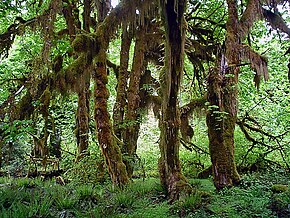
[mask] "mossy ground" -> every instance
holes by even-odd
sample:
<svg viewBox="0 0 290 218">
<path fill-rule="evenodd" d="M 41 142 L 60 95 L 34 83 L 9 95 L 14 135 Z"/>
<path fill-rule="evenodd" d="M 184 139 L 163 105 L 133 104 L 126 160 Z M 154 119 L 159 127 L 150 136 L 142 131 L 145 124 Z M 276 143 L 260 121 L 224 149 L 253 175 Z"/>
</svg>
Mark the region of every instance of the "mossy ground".
<svg viewBox="0 0 290 218">
<path fill-rule="evenodd" d="M 216 192 L 211 179 L 204 179 L 200 180 L 194 179 L 190 180 L 194 190 L 191 195 L 182 195 L 179 201 L 169 205 L 157 178 L 150 178 L 134 180 L 134 182 L 122 189 L 112 188 L 111 184 L 83 185 L 74 185 L 71 183 L 62 186 L 56 183 L 54 179 L 50 181 L 41 181 L 41 179 L 31 179 L 25 178 L 17 179 L 0 177 L 0 217 L 129 217 L 167 217 L 267 217 L 290 217 L 290 194 L 289 190 L 279 193 L 272 192 L 272 186 L 279 183 L 288 186 L 289 175 L 282 173 L 258 173 L 247 175 L 243 175 L 243 179 L 240 186 L 218 192 Z"/>
</svg>

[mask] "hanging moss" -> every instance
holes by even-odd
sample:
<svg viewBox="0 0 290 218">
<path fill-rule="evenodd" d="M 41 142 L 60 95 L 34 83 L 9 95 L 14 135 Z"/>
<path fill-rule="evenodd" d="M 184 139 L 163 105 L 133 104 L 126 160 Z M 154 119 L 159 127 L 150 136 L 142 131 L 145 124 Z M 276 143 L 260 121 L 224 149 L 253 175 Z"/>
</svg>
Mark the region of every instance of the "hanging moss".
<svg viewBox="0 0 290 218">
<path fill-rule="evenodd" d="M 65 76 L 64 70 L 62 70 L 58 72 L 53 79 L 54 81 L 53 85 L 54 89 L 55 89 L 59 90 L 62 94 L 66 94 L 68 90 L 67 85 L 65 81 L 65 77 L 64 74 Z"/>
<path fill-rule="evenodd" d="M 207 100 L 205 96 L 204 97 L 196 99 L 194 99 L 189 103 L 182 107 L 180 111 L 181 114 L 180 119 L 181 117 L 181 122 L 180 131 L 182 136 L 185 141 L 190 141 L 194 134 L 194 131 L 192 127 L 190 126 L 189 121 L 193 113 L 195 112 L 197 116 L 200 116 L 202 113 L 202 109 L 206 108 L 205 107 L 206 100 Z"/>
<path fill-rule="evenodd" d="M 49 89 L 47 88 L 46 88 L 40 98 L 40 101 L 43 105 L 48 106 L 50 102 L 51 93 Z"/>
<path fill-rule="evenodd" d="M 30 118 L 28 117 L 33 113 L 34 107 L 32 103 L 33 100 L 30 92 L 28 90 L 24 96 L 23 96 L 18 104 L 15 109 L 15 110 L 12 111 L 11 115 L 11 119 L 14 120 L 22 120 L 26 118 Z"/>
<path fill-rule="evenodd" d="M 63 93 L 70 92 L 68 91 L 78 92 L 81 87 L 79 81 L 80 75 L 82 75 L 86 78 L 90 76 L 90 66 L 91 60 L 88 60 L 86 54 L 82 54 L 66 69 L 64 69 L 58 72 L 54 79 L 54 87 Z"/>
<path fill-rule="evenodd" d="M 42 28 L 41 29 L 43 33 L 43 36 L 44 42 L 42 50 L 42 58 L 43 62 L 47 63 L 50 59 L 49 57 L 50 53 L 53 43 L 51 43 L 53 39 L 54 34 L 55 24 L 57 17 L 57 13 L 61 12 L 62 6 L 62 1 L 60 0 L 53 0 L 55 1 L 50 1 L 50 3 L 48 7 L 47 15 L 40 16 L 38 19 L 40 24 Z"/>
<path fill-rule="evenodd" d="M 41 104 L 40 105 L 40 110 L 41 114 L 45 117 L 48 117 L 49 111 L 48 113 L 49 104 L 50 106 L 51 93 L 48 87 L 47 87 L 42 94 L 39 99 Z"/>
</svg>

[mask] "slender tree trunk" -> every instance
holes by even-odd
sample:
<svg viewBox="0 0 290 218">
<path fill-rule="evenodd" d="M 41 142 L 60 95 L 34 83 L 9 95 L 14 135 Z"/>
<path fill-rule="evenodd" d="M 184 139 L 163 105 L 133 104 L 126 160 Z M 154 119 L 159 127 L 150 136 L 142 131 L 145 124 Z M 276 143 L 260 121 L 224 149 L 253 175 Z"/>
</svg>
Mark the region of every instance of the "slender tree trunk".
<svg viewBox="0 0 290 218">
<path fill-rule="evenodd" d="M 0 170 L 2 168 L 3 160 L 3 140 L 1 135 L 0 137 Z M 2 131 L 0 128 L 0 133 L 2 136 Z"/>
<path fill-rule="evenodd" d="M 160 139 L 160 147 L 161 157 L 159 161 L 159 170 L 161 183 L 167 192 L 171 200 L 175 200 L 178 199 L 180 191 L 185 188 L 187 182 L 184 176 L 182 175 L 179 157 L 179 139 L 180 117 L 178 103 L 178 94 L 183 71 L 183 66 L 184 44 L 185 39 L 184 22 L 183 14 L 185 9 L 186 1 L 184 0 L 161 0 L 162 15 L 163 23 L 165 27 L 166 34 L 165 55 L 165 70 L 162 74 L 160 79 L 161 81 L 161 94 L 162 100 L 161 111 L 160 128 L 161 132 Z"/>
<path fill-rule="evenodd" d="M 83 29 L 87 31 L 88 32 L 90 32 L 90 21 L 91 5 L 91 0 L 83 0 L 84 2 L 83 20 Z"/>
<path fill-rule="evenodd" d="M 85 73 L 81 75 L 80 76 L 80 90 L 78 93 L 78 99 L 77 120 L 77 130 L 76 134 L 78 147 L 78 154 L 80 155 L 88 149 L 89 131 L 89 102 L 90 98 L 89 91 L 89 87 L 90 75 L 86 75 Z"/>
<path fill-rule="evenodd" d="M 130 74 L 130 79 L 128 91 L 128 104 L 126 116 L 127 127 L 125 131 L 124 138 L 124 154 L 128 156 L 125 162 L 127 168 L 128 176 L 131 177 L 133 173 L 133 164 L 134 154 L 136 153 L 138 136 L 139 135 L 140 123 L 138 119 L 140 118 L 140 84 L 141 76 L 144 66 L 145 39 L 145 28 L 143 25 L 136 33 L 136 38 L 134 54 L 132 70 Z"/>
<path fill-rule="evenodd" d="M 223 188 L 232 186 L 240 181 L 240 177 L 237 171 L 234 156 L 234 133 L 237 116 L 237 86 L 239 69 L 237 65 L 240 63 L 239 54 L 238 15 L 236 1 L 234 0 L 227 0 L 228 6 L 229 16 L 227 24 L 227 36 L 225 46 L 226 47 L 225 60 L 227 60 L 227 64 L 211 71 L 208 80 L 208 100 L 210 103 L 209 111 L 207 115 L 207 121 L 210 151 L 215 185 L 218 190 Z"/>
<path fill-rule="evenodd" d="M 128 32 L 127 27 L 128 26 L 124 26 L 122 29 L 121 53 L 120 56 L 120 67 L 119 69 L 117 89 L 116 102 L 114 106 L 113 116 L 114 124 L 114 132 L 117 137 L 121 140 L 123 139 L 123 133 L 124 129 L 123 124 L 125 109 L 127 101 L 126 102 L 127 96 L 127 90 L 128 74 L 129 52 L 132 39 L 130 32 Z"/>
<path fill-rule="evenodd" d="M 123 163 L 121 151 L 113 134 L 113 130 L 107 106 L 107 101 L 109 97 L 109 92 L 106 86 L 108 81 L 108 78 L 106 64 L 106 50 L 108 46 L 106 39 L 101 39 L 100 51 L 97 56 L 96 71 L 94 76 L 95 84 L 95 89 L 94 93 L 95 101 L 95 117 L 96 125 L 98 133 L 98 138 L 99 144 L 105 159 L 111 179 L 114 185 L 121 186 L 129 182 L 125 164 Z M 98 21 L 101 22 L 103 21 L 109 10 L 110 0 L 104 1 L 97 1 L 98 5 Z"/>
<path fill-rule="evenodd" d="M 88 149 L 89 143 L 89 128 L 90 106 L 90 83 L 91 69 L 85 69 L 83 73 L 80 76 L 80 84 L 78 94 L 78 98 L 77 121 L 77 131 L 76 133 L 78 149 L 78 159 L 81 158 L 83 153 Z M 91 4 L 91 0 L 84 0 L 83 24 L 83 29 L 88 32 L 90 32 L 90 20 Z"/>
<path fill-rule="evenodd" d="M 100 147 L 105 158 L 109 173 L 112 181 L 114 185 L 120 186 L 128 183 L 128 178 L 127 174 L 126 167 L 122 160 L 122 155 L 119 147 L 116 140 L 113 135 L 111 122 L 109 113 L 107 107 L 107 101 L 109 96 L 109 92 L 106 86 L 108 81 L 106 65 L 106 55 L 104 50 L 101 50 L 98 56 L 98 60 L 96 68 L 96 72 L 94 77 L 95 81 L 95 117 L 96 125 L 98 133 L 98 139 Z"/>
</svg>

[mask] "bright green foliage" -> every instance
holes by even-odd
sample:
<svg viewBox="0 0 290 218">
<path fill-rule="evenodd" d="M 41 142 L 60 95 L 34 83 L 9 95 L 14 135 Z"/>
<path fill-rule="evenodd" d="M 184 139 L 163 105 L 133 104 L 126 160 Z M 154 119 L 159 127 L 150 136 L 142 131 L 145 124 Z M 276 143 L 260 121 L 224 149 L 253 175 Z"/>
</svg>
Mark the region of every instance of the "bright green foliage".
<svg viewBox="0 0 290 218">
<path fill-rule="evenodd" d="M 201 195 L 199 192 L 195 191 L 195 192 L 187 196 L 183 197 L 174 203 L 174 205 L 172 209 L 175 214 L 179 215 L 179 217 L 183 217 L 188 214 L 192 213 L 201 206 L 202 202 L 207 202 L 203 199 L 202 199 Z"/>
<path fill-rule="evenodd" d="M 275 202 L 276 197 L 272 195 L 271 188 L 272 184 L 277 180 L 282 181 L 287 180 L 287 176 L 277 176 L 277 178 L 275 173 L 266 172 L 264 173 L 260 173 L 249 175 L 243 175 L 243 179 L 241 185 L 234 188 L 221 191 L 218 195 L 212 192 L 210 199 L 210 203 L 198 209 L 191 215 L 188 217 L 258 217 L 273 217 L 273 218 L 277 216 L 276 212 L 279 213 L 283 210 L 284 215 L 287 214 L 287 208 L 285 204 L 287 199 L 286 194 L 283 200 L 284 204 L 284 207 L 279 209 L 273 210 L 273 202 Z M 201 189 L 206 190 L 212 190 L 212 186 L 206 185 L 202 179 L 201 182 Z"/>
<path fill-rule="evenodd" d="M 0 204 L 0 217 L 18 217 L 23 215 L 23 217 L 57 217 L 63 214 L 70 214 L 79 217 L 151 217 L 173 218 L 182 217 L 211 217 L 215 218 L 228 217 L 286 217 L 290 215 L 288 204 L 290 199 L 289 191 L 273 194 L 272 187 L 277 181 L 289 185 L 287 173 L 283 172 L 276 172 L 272 172 L 256 173 L 247 175 L 243 175 L 243 180 L 240 186 L 231 189 L 227 189 L 217 193 L 210 179 L 194 180 L 190 181 L 195 191 L 189 194 L 182 195 L 180 199 L 173 204 L 169 204 L 163 191 L 158 179 L 135 180 L 130 184 L 122 189 L 114 188 L 110 185 L 81 185 L 68 184 L 64 186 L 56 184 L 54 180 L 50 181 L 42 181 L 39 179 L 14 179 L 0 178 L 0 191 L 1 195 Z"/>
<path fill-rule="evenodd" d="M 206 180 L 193 180 L 194 193 L 183 196 L 174 205 L 169 205 L 157 178 L 159 174 L 157 165 L 160 154 L 158 145 L 160 132 L 158 121 L 154 117 L 151 109 L 140 112 L 143 116 L 135 122 L 142 123 L 138 141 L 137 155 L 134 159 L 134 178 L 140 178 L 122 189 L 112 188 L 105 164 L 98 148 L 92 108 L 90 112 L 90 141 L 89 155 L 76 162 L 75 114 L 77 107 L 77 95 L 69 91 L 61 96 L 58 90 L 51 91 L 52 97 L 48 110 L 56 128 L 61 129 L 61 142 L 63 153 L 60 166 L 66 172 L 62 175 L 66 182 L 66 186 L 60 186 L 55 180 L 42 182 L 38 179 L 9 179 L 0 177 L 0 217 L 147 217 L 217 217 L 290 217 L 289 175 L 285 175 L 281 167 L 290 168 L 290 137 L 289 133 L 290 107 L 288 68 L 289 54 L 284 55 L 290 44 L 282 33 L 281 37 L 276 31 L 270 31 L 263 20 L 254 25 L 248 38 L 244 43 L 248 44 L 249 39 L 253 49 L 267 57 L 270 80 L 261 84 L 258 91 L 253 81 L 254 73 L 246 62 L 240 69 L 239 82 L 239 106 L 238 116 L 240 121 L 247 116 L 256 120 L 248 122 L 251 126 L 262 131 L 246 130 L 255 142 L 249 141 L 239 126 L 235 130 L 235 153 L 238 167 L 242 172 L 243 179 L 240 186 L 216 193 L 210 178 Z M 67 28 L 64 17 L 59 12 L 56 19 L 54 33 L 56 37 L 52 41 L 47 61 L 40 55 L 44 47 L 44 34 L 40 27 L 29 27 L 16 38 L 7 58 L 0 56 L 0 107 L 8 99 L 20 90 L 11 104 L 19 102 L 27 91 L 34 92 L 33 87 L 29 87 L 28 83 L 37 84 L 45 76 L 49 75 L 55 78 L 52 60 L 58 55 L 64 56 L 63 67 L 68 67 L 73 61 L 73 48 L 77 51 L 84 52 L 95 43 L 94 35 L 80 34 L 71 47 L 69 36 L 58 37 L 57 32 Z M 187 37 L 192 40 L 186 48 L 185 68 L 179 100 L 180 108 L 194 99 L 202 96 L 206 93 L 206 79 L 209 68 L 214 66 L 217 53 L 217 45 L 221 46 L 225 38 L 225 21 L 227 17 L 224 1 L 190 1 L 188 8 L 188 26 Z M 14 176 L 26 175 L 29 165 L 28 159 L 33 145 L 32 134 L 40 136 L 44 127 L 44 117 L 39 113 L 40 101 L 36 99 L 32 103 L 36 109 L 31 117 L 23 120 L 11 120 L 8 114 L 0 122 L 0 141 L 3 160 L 1 172 Z M 188 121 L 194 130 L 194 134 L 188 147 L 180 146 L 180 157 L 182 170 L 185 176 L 191 179 L 197 178 L 198 174 L 211 165 L 208 150 L 207 128 L 205 122 L 205 113 L 212 107 L 196 108 Z M 10 25 L 14 23 L 16 15 L 28 20 L 43 13 L 48 8 L 49 0 L 38 5 L 37 0 L 19 1 L 6 0 L 0 2 L 0 34 L 4 33 Z M 112 115 L 115 100 L 117 79 L 115 73 L 110 67 L 107 87 L 109 91 L 108 109 Z M 108 51 L 108 59 L 116 65 L 120 65 L 120 30 L 111 42 Z M 148 68 L 157 81 L 162 68 L 149 62 Z M 129 70 L 131 69 L 134 47 L 133 41 L 130 51 Z M 289 24 L 290 17 L 286 10 L 282 14 Z M 150 90 L 150 85 L 144 85 L 143 89 Z M 253 174 L 243 174 L 250 171 L 259 171 Z M 159 90 L 154 90 L 151 94 L 157 95 Z M 132 123 L 124 122 L 124 128 Z M 89 107 L 94 108 L 92 99 Z M 267 169 L 273 170 L 270 174 Z"/>
<path fill-rule="evenodd" d="M 136 173 L 142 175 L 142 170 L 144 170 L 146 174 L 146 177 L 158 177 L 158 172 L 157 165 L 160 154 L 158 143 L 160 132 L 158 128 L 158 121 L 151 116 L 147 116 L 149 117 L 145 120 L 144 118 L 143 124 L 141 127 L 137 150 L 137 154 L 140 158 L 140 164 L 138 168 Z"/>
</svg>

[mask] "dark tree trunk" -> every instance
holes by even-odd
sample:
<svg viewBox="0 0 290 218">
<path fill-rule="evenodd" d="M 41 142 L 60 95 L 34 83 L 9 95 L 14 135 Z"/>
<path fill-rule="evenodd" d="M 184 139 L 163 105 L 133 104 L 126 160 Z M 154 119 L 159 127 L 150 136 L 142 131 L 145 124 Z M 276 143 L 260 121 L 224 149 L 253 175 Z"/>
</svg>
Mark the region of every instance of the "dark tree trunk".
<svg viewBox="0 0 290 218">
<path fill-rule="evenodd" d="M 178 106 L 178 96 L 183 70 L 184 40 L 185 42 L 184 19 L 183 14 L 185 9 L 186 1 L 184 0 L 161 0 L 162 14 L 163 23 L 165 27 L 166 34 L 165 55 L 165 69 L 161 76 L 161 94 L 162 100 L 161 111 L 160 128 L 161 132 L 160 137 L 160 147 L 161 157 L 159 161 L 159 170 L 161 183 L 167 192 L 171 200 L 175 200 L 178 199 L 180 191 L 187 186 L 187 182 L 181 171 L 179 156 L 179 141 L 180 117 Z"/>
<path fill-rule="evenodd" d="M 55 156 L 57 158 L 61 158 L 61 132 L 59 128 L 53 128 L 53 132 L 50 137 L 50 155 Z"/>
<path fill-rule="evenodd" d="M 226 47 L 225 60 L 227 60 L 226 68 L 223 66 L 215 69 L 210 72 L 208 83 L 208 100 L 210 104 L 207 116 L 207 120 L 209 143 L 215 187 L 219 190 L 223 188 L 232 186 L 240 181 L 240 177 L 237 171 L 234 156 L 234 133 L 237 116 L 237 86 L 239 69 L 237 65 L 240 63 L 239 54 L 238 16 L 237 7 L 235 0 L 227 0 L 228 6 L 229 16 L 227 24 L 227 36 L 225 46 Z"/>
<path fill-rule="evenodd" d="M 223 188 L 232 186 L 234 184 L 239 182 L 240 178 L 237 172 L 234 156 L 234 133 L 236 117 L 235 107 L 233 107 L 236 103 L 236 99 L 232 98 L 237 94 L 235 93 L 229 93 L 228 89 L 233 87 L 227 85 L 231 83 L 223 76 L 225 75 L 220 75 L 218 71 L 213 70 L 210 74 L 208 80 L 208 100 L 210 104 L 207 116 L 207 121 L 209 142 L 209 146 L 212 164 L 212 168 L 214 179 L 214 184 L 218 190 Z"/>
<path fill-rule="evenodd" d="M 127 100 L 127 94 L 126 96 L 127 91 L 128 73 L 129 52 L 132 39 L 131 35 L 127 30 L 127 26 L 124 26 L 122 29 L 121 53 L 120 56 L 120 68 L 119 68 L 117 89 L 116 102 L 114 106 L 113 116 L 114 124 L 114 132 L 117 137 L 121 140 L 123 139 L 123 133 L 124 129 L 123 124 L 125 108 L 127 103 L 126 98 Z"/>
<path fill-rule="evenodd" d="M 138 136 L 140 127 L 140 121 L 137 119 L 140 118 L 140 84 L 141 76 L 144 66 L 145 39 L 145 28 L 143 25 L 136 33 L 136 38 L 134 54 L 132 70 L 130 74 L 130 79 L 128 91 L 128 102 L 127 111 L 126 115 L 125 122 L 127 122 L 127 127 L 125 131 L 124 138 L 124 153 L 127 157 L 125 162 L 129 178 L 133 175 L 133 164 L 134 154 L 136 153 Z"/>
<path fill-rule="evenodd" d="M 84 4 L 83 19 L 83 29 L 87 31 L 88 32 L 90 32 L 90 20 L 91 4 L 91 0 L 84 0 Z"/>
</svg>

